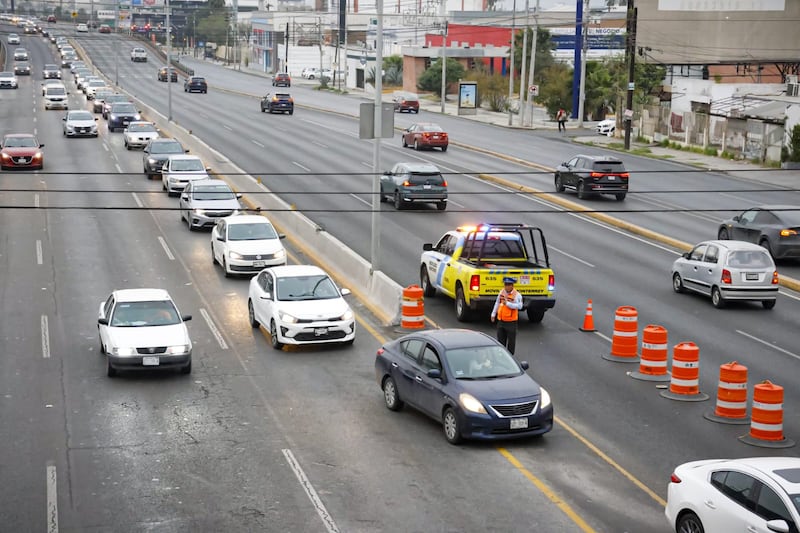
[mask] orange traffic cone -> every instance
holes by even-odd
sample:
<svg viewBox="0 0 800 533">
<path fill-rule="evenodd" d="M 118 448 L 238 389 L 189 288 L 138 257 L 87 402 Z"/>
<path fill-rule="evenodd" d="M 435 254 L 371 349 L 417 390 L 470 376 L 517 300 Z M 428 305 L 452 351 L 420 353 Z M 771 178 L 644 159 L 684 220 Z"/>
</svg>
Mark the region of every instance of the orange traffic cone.
<svg viewBox="0 0 800 533">
<path fill-rule="evenodd" d="M 592 332 L 596 331 L 594 324 L 593 315 L 592 301 L 590 298 L 588 301 L 584 319 L 583 326 L 579 328 L 582 331 L 588 332 Z"/>
</svg>

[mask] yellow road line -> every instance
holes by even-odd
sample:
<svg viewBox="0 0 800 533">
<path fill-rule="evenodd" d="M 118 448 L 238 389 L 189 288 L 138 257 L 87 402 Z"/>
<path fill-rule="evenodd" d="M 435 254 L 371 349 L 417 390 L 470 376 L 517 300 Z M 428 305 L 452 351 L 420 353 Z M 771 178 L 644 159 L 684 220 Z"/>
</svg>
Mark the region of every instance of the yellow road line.
<svg viewBox="0 0 800 533">
<path fill-rule="evenodd" d="M 527 469 L 505 448 L 499 447 L 497 451 L 516 468 L 552 502 L 580 528 L 584 533 L 593 533 L 596 531 L 584 520 L 563 500 L 537 477 Z"/>
</svg>

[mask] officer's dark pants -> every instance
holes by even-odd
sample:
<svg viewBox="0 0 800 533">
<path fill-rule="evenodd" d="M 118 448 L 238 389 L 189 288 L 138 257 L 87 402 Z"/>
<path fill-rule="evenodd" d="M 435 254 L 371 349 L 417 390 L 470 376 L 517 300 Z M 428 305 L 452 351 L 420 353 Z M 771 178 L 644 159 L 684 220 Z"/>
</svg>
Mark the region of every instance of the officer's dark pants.
<svg viewBox="0 0 800 533">
<path fill-rule="evenodd" d="M 497 340 L 506 347 L 511 354 L 514 354 L 517 334 L 517 321 L 505 321 L 497 320 Z"/>
</svg>

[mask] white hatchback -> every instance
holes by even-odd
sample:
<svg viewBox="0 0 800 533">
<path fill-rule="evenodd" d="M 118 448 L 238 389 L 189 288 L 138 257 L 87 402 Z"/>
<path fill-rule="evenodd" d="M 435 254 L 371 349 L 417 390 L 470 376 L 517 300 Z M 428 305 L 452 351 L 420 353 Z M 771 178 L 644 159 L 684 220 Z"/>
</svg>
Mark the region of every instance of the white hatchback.
<svg viewBox="0 0 800 533">
<path fill-rule="evenodd" d="M 356 327 L 354 313 L 343 297 L 351 293 L 348 289 L 339 289 L 325 271 L 313 265 L 288 265 L 265 269 L 251 279 L 248 294 L 248 304 L 249 320 L 252 327 L 257 329 L 262 323 L 269 330 L 272 347 L 279 350 L 286 344 L 296 345 L 334 343 L 353 344 Z"/>
<path fill-rule="evenodd" d="M 282 265 L 286 265 L 286 252 L 281 241 L 286 235 L 279 234 L 267 218 L 259 215 L 238 215 L 223 218 L 218 220 L 211 233 L 211 247 L 212 261 L 216 264 L 220 264 L 226 277 L 237 274 L 254 274 L 266 267 Z"/>
<path fill-rule="evenodd" d="M 167 191 L 169 196 L 177 196 L 182 192 L 189 181 L 204 179 L 209 179 L 208 172 L 210 168 L 205 167 L 202 161 L 198 156 L 192 155 L 171 155 L 164 164 L 161 172 L 163 190 Z"/>
</svg>

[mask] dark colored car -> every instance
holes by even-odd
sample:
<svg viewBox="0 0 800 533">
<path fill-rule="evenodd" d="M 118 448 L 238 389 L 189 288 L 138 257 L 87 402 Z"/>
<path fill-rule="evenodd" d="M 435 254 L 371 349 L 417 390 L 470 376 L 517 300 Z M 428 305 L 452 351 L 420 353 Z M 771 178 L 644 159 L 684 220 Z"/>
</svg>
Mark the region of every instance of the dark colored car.
<svg viewBox="0 0 800 533">
<path fill-rule="evenodd" d="M 578 198 L 585 199 L 594 194 L 610 194 L 615 196 L 616 200 L 621 201 L 625 199 L 629 185 L 629 175 L 622 161 L 614 157 L 602 156 L 578 155 L 559 165 L 555 172 L 555 188 L 557 192 L 572 190 L 576 191 Z"/>
<path fill-rule="evenodd" d="M 42 73 L 43 79 L 61 79 L 62 75 L 61 70 L 58 65 L 54 64 L 45 64 Z"/>
<path fill-rule="evenodd" d="M 95 92 L 93 100 L 91 102 L 92 106 L 92 110 L 94 113 L 98 113 L 102 112 L 103 106 L 106 98 L 114 94 L 112 89 L 100 89 Z"/>
<path fill-rule="evenodd" d="M 260 104 L 261 112 L 265 112 L 269 111 L 270 113 L 277 112 L 288 113 L 292 116 L 294 108 L 293 99 L 289 93 L 279 93 L 271 94 L 267 93 L 262 99 Z"/>
<path fill-rule="evenodd" d="M 111 104 L 108 117 L 108 128 L 112 133 L 118 129 L 124 129 L 129 123 L 141 120 L 141 116 L 139 111 L 133 103 L 127 102 L 120 102 Z"/>
<path fill-rule="evenodd" d="M 206 78 L 193 76 L 187 78 L 184 82 L 184 91 L 189 93 L 196 92 L 207 93 L 207 83 L 205 79 Z"/>
<path fill-rule="evenodd" d="M 124 102 L 130 102 L 130 98 L 126 95 L 122 94 L 111 94 L 113 95 L 106 96 L 103 102 L 101 112 L 103 117 L 107 120 L 109 115 L 111 106 L 115 103 Z"/>
<path fill-rule="evenodd" d="M 30 64 L 26 61 L 14 61 L 14 74 L 23 75 L 31 75 L 31 69 Z"/>
<path fill-rule="evenodd" d="M 392 199 L 395 209 L 400 210 L 415 202 L 436 203 L 437 209 L 441 211 L 446 209 L 448 196 L 447 183 L 438 168 L 433 164 L 422 162 L 396 163 L 392 171 L 384 172 L 380 179 L 380 201 L 385 202 Z"/>
<path fill-rule="evenodd" d="M 39 142 L 34 135 L 28 134 L 8 134 L 3 137 L 2 144 L 0 148 L 0 167 L 2 170 L 15 169 L 43 169 L 43 153 L 41 149 L 45 146 Z"/>
<path fill-rule="evenodd" d="M 401 135 L 403 147 L 413 146 L 417 150 L 439 148 L 443 151 L 447 151 L 449 143 L 448 135 L 438 124 L 428 123 L 416 123 L 403 130 Z"/>
<path fill-rule="evenodd" d="M 291 87 L 291 79 L 288 73 L 276 73 L 273 78 L 272 82 L 272 86 L 277 87 L 281 86 L 284 87 Z"/>
<path fill-rule="evenodd" d="M 393 98 L 394 109 L 396 113 L 406 111 L 408 112 L 419 113 L 419 100 L 417 95 L 412 93 L 398 93 Z"/>
<path fill-rule="evenodd" d="M 157 77 L 158 81 L 166 82 L 168 76 L 167 71 L 168 73 L 167 67 L 161 67 L 158 72 Z M 170 67 L 169 70 L 169 76 L 170 82 L 178 82 L 178 77 L 177 72 L 174 68 Z"/>
<path fill-rule="evenodd" d="M 773 258 L 778 259 L 800 258 L 800 206 L 782 205 L 764 205 L 751 208 L 723 222 L 718 229 L 718 239 L 723 240 L 727 239 L 746 241 L 760 245 L 768 251 Z"/>
<path fill-rule="evenodd" d="M 50 23 L 56 23 L 57 21 L 55 15 L 49 15 L 47 18 L 47 22 Z"/>
<path fill-rule="evenodd" d="M 443 424 L 445 438 L 453 445 L 467 438 L 487 440 L 533 437 L 549 432 L 553 426 L 553 408 L 548 392 L 526 373 L 528 366 L 526 361 L 518 362 L 497 340 L 482 332 L 460 329 L 440 329 L 412 333 L 385 344 L 377 351 L 375 363 L 376 378 L 382 390 L 386 407 L 394 411 L 398 410 L 406 403 Z"/>
<path fill-rule="evenodd" d="M 151 140 L 144 149 L 143 160 L 143 171 L 149 179 L 160 176 L 164 165 L 171 155 L 183 154 L 188 152 L 181 143 L 172 138 L 160 138 Z"/>
</svg>

